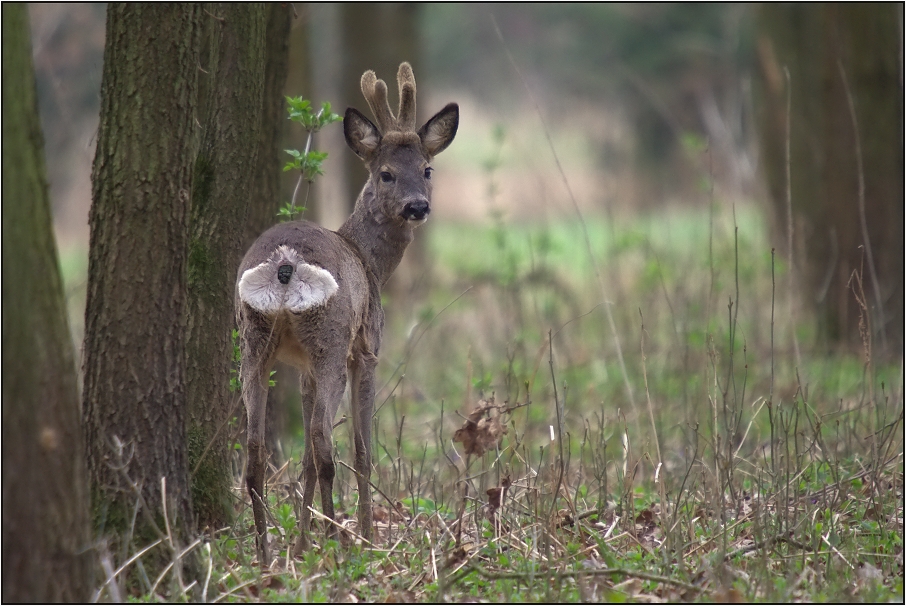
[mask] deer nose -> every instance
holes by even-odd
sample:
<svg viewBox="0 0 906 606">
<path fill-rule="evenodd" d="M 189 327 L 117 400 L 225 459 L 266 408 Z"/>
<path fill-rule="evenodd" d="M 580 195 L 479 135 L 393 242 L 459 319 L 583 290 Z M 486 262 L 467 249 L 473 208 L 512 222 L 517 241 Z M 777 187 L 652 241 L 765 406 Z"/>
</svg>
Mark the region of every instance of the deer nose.
<svg viewBox="0 0 906 606">
<path fill-rule="evenodd" d="M 402 215 L 403 218 L 409 221 L 421 221 L 425 219 L 430 212 L 429 202 L 423 198 L 406 204 L 403 210 Z"/>
</svg>

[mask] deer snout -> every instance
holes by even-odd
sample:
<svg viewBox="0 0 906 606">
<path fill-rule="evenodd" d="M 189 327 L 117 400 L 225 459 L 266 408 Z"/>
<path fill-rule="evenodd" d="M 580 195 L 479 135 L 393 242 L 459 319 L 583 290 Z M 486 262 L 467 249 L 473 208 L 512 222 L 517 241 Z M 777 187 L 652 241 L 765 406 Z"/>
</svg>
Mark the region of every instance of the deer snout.
<svg viewBox="0 0 906 606">
<path fill-rule="evenodd" d="M 404 219 L 408 221 L 424 221 L 430 212 L 430 207 L 428 202 L 425 198 L 409 202 L 405 205 L 401 214 Z"/>
</svg>

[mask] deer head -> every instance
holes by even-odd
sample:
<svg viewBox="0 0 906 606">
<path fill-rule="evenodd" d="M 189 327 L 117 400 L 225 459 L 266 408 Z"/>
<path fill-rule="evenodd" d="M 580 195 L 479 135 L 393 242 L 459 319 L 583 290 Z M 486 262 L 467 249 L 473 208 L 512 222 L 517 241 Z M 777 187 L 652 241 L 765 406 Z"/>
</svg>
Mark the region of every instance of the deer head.
<svg viewBox="0 0 906 606">
<path fill-rule="evenodd" d="M 373 71 L 366 71 L 361 80 L 362 91 L 377 121 L 377 126 L 354 108 L 347 109 L 344 119 L 344 134 L 348 145 L 366 164 L 370 173 L 369 184 L 376 200 L 376 210 L 385 220 L 409 227 L 414 227 L 423 223 L 430 212 L 432 159 L 449 145 L 457 132 L 459 112 L 456 104 L 449 104 L 428 121 L 421 129 L 416 130 L 416 87 L 411 65 L 403 62 L 398 71 L 400 104 L 397 115 L 393 116 L 387 97 L 387 87 L 383 80 L 377 79 Z"/>
</svg>

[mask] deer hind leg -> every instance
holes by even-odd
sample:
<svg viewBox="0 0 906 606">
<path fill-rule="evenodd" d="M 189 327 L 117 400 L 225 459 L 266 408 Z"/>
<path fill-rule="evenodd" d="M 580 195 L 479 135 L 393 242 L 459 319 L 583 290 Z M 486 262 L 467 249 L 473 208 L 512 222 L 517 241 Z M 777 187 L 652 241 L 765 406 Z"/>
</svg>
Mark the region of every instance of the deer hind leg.
<svg viewBox="0 0 906 606">
<path fill-rule="evenodd" d="M 241 367 L 242 393 L 248 416 L 247 437 L 247 464 L 246 477 L 247 489 L 251 499 L 257 537 L 256 541 L 259 564 L 265 566 L 269 564 L 269 554 L 267 542 L 267 526 L 264 484 L 267 456 L 265 440 L 265 428 L 266 406 L 269 374 L 268 370 L 269 366 L 262 353 L 249 346 L 249 340 L 244 338 L 241 344 L 242 363 Z"/>
<path fill-rule="evenodd" d="M 311 433 L 312 419 L 315 403 L 315 393 L 313 380 L 308 371 L 304 371 L 300 378 L 300 388 L 303 410 L 304 441 L 305 439 L 302 467 L 299 480 L 303 488 L 303 497 L 302 508 L 298 522 L 299 535 L 294 548 L 295 554 L 300 554 L 310 548 L 310 512 L 309 507 L 313 504 L 315 490 L 317 483 L 317 472 L 314 462 Z"/>
<path fill-rule="evenodd" d="M 375 370 L 377 363 L 377 357 L 369 351 L 361 351 L 354 355 L 352 367 L 351 406 L 355 447 L 355 467 L 358 489 L 358 514 L 359 534 L 368 541 L 372 541 L 372 504 L 370 480 L 371 468 L 371 435 L 375 390 Z"/>
<path fill-rule="evenodd" d="M 346 361 L 344 357 L 336 363 L 323 365 L 318 372 L 318 379 L 316 383 L 315 406 L 311 421 L 311 442 L 315 468 L 318 473 L 318 485 L 321 490 L 321 512 L 331 520 L 335 519 L 333 505 L 333 479 L 336 472 L 333 461 L 333 419 L 343 399 L 343 392 L 346 388 Z M 337 527 L 328 523 L 327 536 L 332 537 L 337 535 Z"/>
<path fill-rule="evenodd" d="M 335 474 L 335 467 L 333 459 L 332 428 L 333 420 L 342 400 L 347 376 L 345 355 L 338 355 L 327 359 L 314 361 L 315 389 L 314 405 L 309 431 L 313 462 L 317 475 L 321 495 L 322 513 L 331 520 L 335 519 L 333 500 L 333 482 Z M 326 530 L 329 537 L 336 536 L 337 527 L 330 523 Z"/>
</svg>

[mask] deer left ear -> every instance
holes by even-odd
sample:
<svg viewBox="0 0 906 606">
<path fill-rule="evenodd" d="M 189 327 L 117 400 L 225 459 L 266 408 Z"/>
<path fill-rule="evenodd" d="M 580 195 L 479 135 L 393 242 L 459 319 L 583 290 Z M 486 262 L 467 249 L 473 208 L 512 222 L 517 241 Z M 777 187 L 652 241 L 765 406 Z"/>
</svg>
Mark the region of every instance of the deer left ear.
<svg viewBox="0 0 906 606">
<path fill-rule="evenodd" d="M 346 111 L 343 122 L 345 140 L 350 148 L 361 158 L 367 161 L 379 147 L 381 140 L 381 134 L 375 125 L 356 109 L 350 107 Z"/>
<path fill-rule="evenodd" d="M 450 103 L 423 125 L 418 134 L 429 156 L 433 157 L 445 149 L 453 140 L 457 131 L 459 118 L 459 111 L 457 103 Z"/>
</svg>

